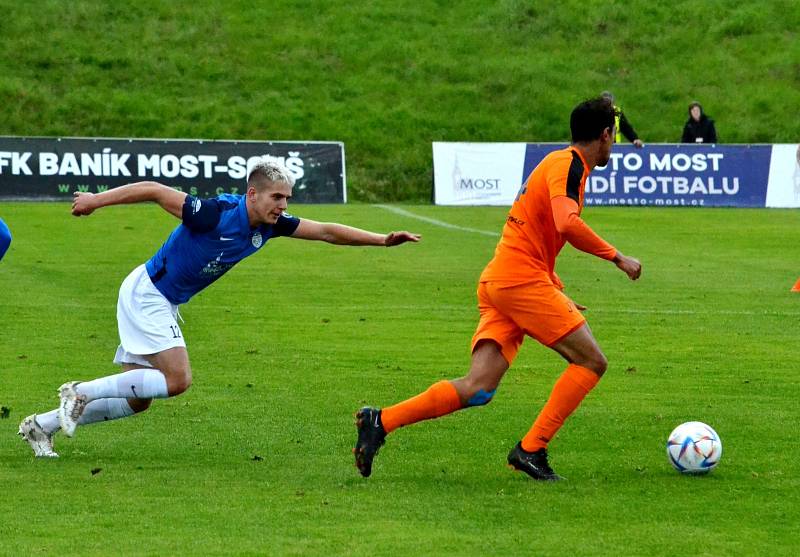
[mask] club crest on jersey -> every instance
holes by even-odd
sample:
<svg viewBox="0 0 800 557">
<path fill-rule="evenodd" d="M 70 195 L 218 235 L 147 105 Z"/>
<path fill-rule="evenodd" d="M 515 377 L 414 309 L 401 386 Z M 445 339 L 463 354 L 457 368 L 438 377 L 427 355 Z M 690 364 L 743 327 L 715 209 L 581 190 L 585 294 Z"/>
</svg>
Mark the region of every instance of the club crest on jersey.
<svg viewBox="0 0 800 557">
<path fill-rule="evenodd" d="M 255 248 L 260 248 L 263 242 L 262 236 L 260 232 L 261 231 L 256 231 L 251 238 L 252 244 Z"/>
</svg>

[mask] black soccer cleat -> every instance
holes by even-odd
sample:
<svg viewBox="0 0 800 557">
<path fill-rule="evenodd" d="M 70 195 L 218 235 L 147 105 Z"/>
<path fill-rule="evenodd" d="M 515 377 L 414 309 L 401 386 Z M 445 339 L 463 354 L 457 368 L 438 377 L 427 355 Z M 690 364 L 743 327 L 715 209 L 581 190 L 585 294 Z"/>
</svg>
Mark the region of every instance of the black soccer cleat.
<svg viewBox="0 0 800 557">
<path fill-rule="evenodd" d="M 356 445 L 353 451 L 355 458 L 355 463 L 360 472 L 363 477 L 369 477 L 372 469 L 372 461 L 385 441 L 386 433 L 381 421 L 381 410 L 375 408 L 365 407 L 356 412 L 356 424 L 358 431 L 358 437 Z"/>
<path fill-rule="evenodd" d="M 526 473 L 535 480 L 550 481 L 557 481 L 565 479 L 554 472 L 548 463 L 546 449 L 542 448 L 536 451 L 532 452 L 525 451 L 522 447 L 520 442 L 511 450 L 507 458 L 509 466 L 515 469 Z"/>
</svg>

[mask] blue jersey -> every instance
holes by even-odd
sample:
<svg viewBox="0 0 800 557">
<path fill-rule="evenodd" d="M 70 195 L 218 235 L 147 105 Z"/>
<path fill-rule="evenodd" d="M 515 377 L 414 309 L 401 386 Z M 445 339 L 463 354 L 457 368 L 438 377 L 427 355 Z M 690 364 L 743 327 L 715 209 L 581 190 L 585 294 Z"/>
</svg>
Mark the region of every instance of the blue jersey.
<svg viewBox="0 0 800 557">
<path fill-rule="evenodd" d="M 0 217 L 0 260 L 2 259 L 6 252 L 11 242 L 12 237 L 9 229 L 2 219 Z"/>
<path fill-rule="evenodd" d="M 256 252 L 271 238 L 292 235 L 299 224 L 299 219 L 283 214 L 274 225 L 263 224 L 251 230 L 247 213 L 245 196 L 223 194 L 213 199 L 201 199 L 187 195 L 182 211 L 182 224 L 177 227 L 158 251 L 146 264 L 147 272 L 156 288 L 173 304 L 182 304 L 219 278 L 242 259 Z"/>
</svg>

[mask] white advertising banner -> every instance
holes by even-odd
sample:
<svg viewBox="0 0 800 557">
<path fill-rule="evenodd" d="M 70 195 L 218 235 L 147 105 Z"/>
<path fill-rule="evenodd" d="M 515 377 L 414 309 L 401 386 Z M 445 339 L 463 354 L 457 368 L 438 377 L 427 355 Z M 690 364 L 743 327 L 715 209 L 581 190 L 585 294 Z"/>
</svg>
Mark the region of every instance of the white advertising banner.
<svg viewBox="0 0 800 557">
<path fill-rule="evenodd" d="M 772 149 L 769 172 L 768 186 L 766 198 L 766 206 L 778 208 L 793 208 L 800 207 L 800 145 L 794 144 L 775 144 Z"/>
<path fill-rule="evenodd" d="M 455 143 L 433 142 L 434 183 L 434 203 L 438 205 L 489 205 L 510 206 L 515 198 L 523 179 L 522 173 L 524 164 L 526 148 L 526 143 Z"/>
</svg>

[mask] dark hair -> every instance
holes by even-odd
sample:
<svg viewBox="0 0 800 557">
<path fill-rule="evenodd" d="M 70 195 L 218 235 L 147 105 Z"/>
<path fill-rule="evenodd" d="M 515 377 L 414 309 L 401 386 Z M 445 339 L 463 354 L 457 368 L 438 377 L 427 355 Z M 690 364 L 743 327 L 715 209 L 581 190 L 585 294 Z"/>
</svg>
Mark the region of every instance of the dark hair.
<svg viewBox="0 0 800 557">
<path fill-rule="evenodd" d="M 583 102 L 576 106 L 571 114 L 570 121 L 570 126 L 573 143 L 588 142 L 598 139 L 606 128 L 613 129 L 615 121 L 616 110 L 612 102 L 607 98 L 601 96 Z"/>
</svg>

